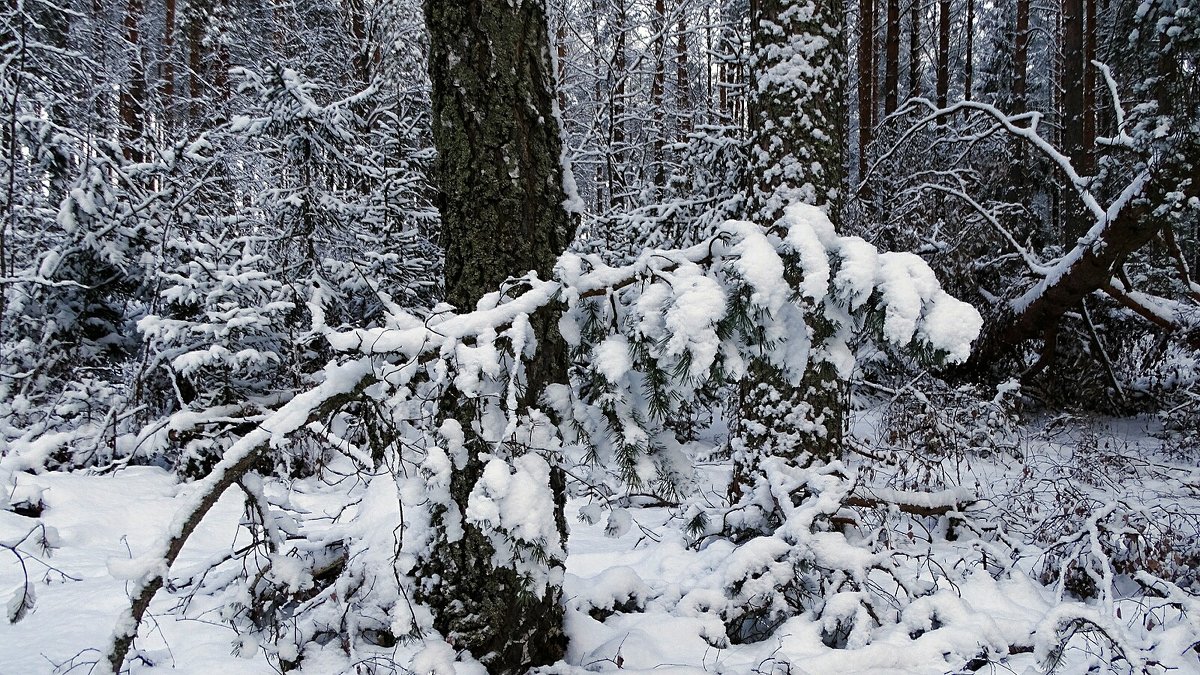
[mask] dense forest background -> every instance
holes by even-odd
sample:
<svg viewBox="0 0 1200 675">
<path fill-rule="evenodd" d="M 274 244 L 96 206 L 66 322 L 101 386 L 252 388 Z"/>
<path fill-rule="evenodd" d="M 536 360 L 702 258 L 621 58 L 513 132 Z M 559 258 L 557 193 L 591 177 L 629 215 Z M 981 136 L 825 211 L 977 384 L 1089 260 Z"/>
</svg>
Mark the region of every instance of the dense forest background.
<svg viewBox="0 0 1200 675">
<path fill-rule="evenodd" d="M 1039 667 L 1130 672 L 1198 669 L 1200 313 L 1200 10 L 1192 0 L 873 0 L 861 2 L 674 0 L 427 1 L 7 0 L 0 16 L 0 501 L 10 522 L 0 543 L 20 565 L 9 623 L 32 622 L 50 563 L 54 475 L 80 473 L 102 481 L 148 465 L 188 487 L 176 520 L 115 576 L 132 584 L 108 646 L 52 667 L 153 668 L 137 633 L 157 592 L 185 598 L 176 614 L 213 612 L 275 669 L 322 668 L 307 650 L 334 650 L 364 672 L 522 672 L 533 666 L 622 668 L 622 654 L 590 662 L 566 646 L 613 616 L 646 611 L 649 586 L 606 577 L 611 597 L 563 594 L 569 520 L 597 524 L 617 538 L 655 518 L 710 564 L 663 612 L 700 621 L 692 633 L 717 650 L 772 641 L 798 616 L 815 624 L 822 650 L 866 649 L 893 628 L 915 640 L 944 628 L 969 636 L 937 656 L 939 672 L 990 667 L 1027 653 Z M 968 567 L 996 580 L 1020 573 L 1052 598 L 1044 614 L 986 637 L 939 595 L 966 583 Z M 238 543 L 183 574 L 171 567 L 200 522 L 229 487 L 245 501 Z M 1137 418 L 1151 445 L 1118 445 L 1091 426 L 1109 417 Z"/>
</svg>

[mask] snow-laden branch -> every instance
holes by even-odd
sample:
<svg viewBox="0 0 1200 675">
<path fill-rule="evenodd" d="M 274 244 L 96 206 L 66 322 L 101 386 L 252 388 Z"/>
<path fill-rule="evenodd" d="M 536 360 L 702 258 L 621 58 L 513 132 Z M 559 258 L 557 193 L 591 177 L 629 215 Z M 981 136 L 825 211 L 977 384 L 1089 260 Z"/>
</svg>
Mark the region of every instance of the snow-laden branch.
<svg viewBox="0 0 1200 675">
<path fill-rule="evenodd" d="M 248 472 L 265 448 L 281 446 L 289 435 L 323 413 L 330 403 L 361 388 L 374 371 L 370 357 L 362 357 L 340 365 L 331 365 L 326 368 L 324 382 L 313 389 L 296 396 L 231 446 L 207 476 L 191 485 L 187 494 L 179 498 L 185 503 L 176 513 L 164 537 L 154 544 L 149 552 L 120 565 L 121 575 L 132 581 L 131 603 L 119 616 L 109 644 L 93 672 L 102 675 L 119 673 L 143 617 L 154 595 L 163 585 L 170 568 L 177 558 L 188 538 L 222 494 Z"/>
<path fill-rule="evenodd" d="M 456 313 L 443 306 L 424 319 L 393 307 L 383 327 L 341 330 L 328 327 L 323 307 L 330 300 L 323 287 L 314 288 L 309 304 L 315 331 L 352 359 L 326 368 L 322 384 L 288 401 L 233 444 L 208 476 L 192 485 L 169 529 L 147 554 L 120 564 L 115 572 L 133 582 L 132 601 L 120 617 L 101 666 L 103 672 L 118 672 L 152 599 L 190 534 L 227 488 L 240 481 L 267 449 L 281 446 L 289 435 L 305 428 L 364 465 L 385 448 L 358 449 L 326 422 L 336 409 L 373 387 L 370 400 L 387 402 L 397 420 L 421 416 L 411 424 L 429 440 L 420 457 L 406 457 L 425 472 L 423 505 L 443 504 L 453 459 L 468 451 L 458 421 L 443 418 L 438 404 L 448 393 L 477 402 L 480 438 L 492 447 L 486 469 L 461 516 L 483 530 L 500 558 L 526 561 L 518 569 L 536 584 L 546 555 L 558 555 L 557 533 L 508 495 L 543 495 L 551 464 L 538 451 L 559 447 L 568 430 L 556 428 L 541 411 L 518 409 L 524 361 L 535 354 L 529 317 L 548 310 L 563 312 L 557 325 L 599 383 L 595 401 L 571 401 L 569 396 L 546 394 L 588 445 L 618 445 L 600 464 L 621 466 L 628 484 L 637 485 L 644 471 L 683 464 L 665 458 L 648 425 L 711 378 L 740 380 L 750 359 L 766 356 L 797 378 L 816 359 L 832 360 L 848 378 L 854 358 L 848 342 L 875 316 L 879 340 L 900 347 L 918 345 L 953 361 L 964 361 L 983 321 L 973 307 L 947 295 L 924 260 L 909 253 L 882 253 L 858 237 L 838 237 L 826 215 L 814 206 L 792 205 L 770 229 L 746 222 L 728 221 L 716 236 L 687 250 L 647 251 L 631 265 L 610 268 L 594 257 L 563 254 L 556 268 L 556 280 L 541 280 L 531 273 L 482 298 L 472 312 Z M 816 339 L 810 321 L 836 321 L 840 327 L 832 338 Z M 419 399 L 420 411 L 401 407 Z M 422 367 L 429 378 L 412 377 Z"/>
<path fill-rule="evenodd" d="M 1019 115 L 1009 115 L 991 104 L 972 100 L 963 100 L 940 109 L 935 103 L 926 98 L 912 98 L 893 115 L 900 116 L 921 109 L 927 110 L 927 114 L 915 122 L 906 133 L 905 137 L 938 120 L 962 112 L 974 111 L 991 118 L 1010 134 L 1023 139 L 1036 149 L 1048 160 L 1058 167 L 1066 177 L 1089 212 L 1099 221 L 1105 217 L 1106 211 L 1089 189 L 1089 178 L 1080 175 L 1072 164 L 1069 157 L 1040 135 L 1037 129 L 1040 115 L 1036 113 L 1026 113 Z M 1030 121 L 1029 126 L 1023 126 L 1018 123 L 1027 119 Z"/>
</svg>

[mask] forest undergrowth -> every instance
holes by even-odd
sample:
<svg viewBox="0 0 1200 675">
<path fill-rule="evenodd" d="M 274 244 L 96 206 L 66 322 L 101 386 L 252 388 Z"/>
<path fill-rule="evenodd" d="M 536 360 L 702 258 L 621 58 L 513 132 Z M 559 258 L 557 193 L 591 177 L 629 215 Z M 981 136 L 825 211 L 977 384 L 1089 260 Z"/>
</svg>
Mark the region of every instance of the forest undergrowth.
<svg viewBox="0 0 1200 675">
<path fill-rule="evenodd" d="M 789 585 L 805 577 L 771 551 L 763 536 L 739 540 L 722 535 L 733 517 L 726 493 L 731 467 L 722 450 L 724 429 L 720 413 L 699 415 L 683 450 L 697 465 L 687 494 L 607 493 L 576 481 L 569 484 L 571 529 L 565 588 L 570 646 L 566 659 L 542 672 L 814 673 L 827 672 L 1195 672 L 1200 669 L 1200 603 L 1195 596 L 1200 570 L 1200 478 L 1194 449 L 1157 417 L 1126 418 L 1037 413 L 1011 384 L 988 396 L 924 379 L 895 389 L 874 385 L 860 388 L 847 460 L 800 478 L 830 493 L 806 542 L 793 543 L 830 584 L 819 601 L 796 614 L 772 612 L 773 597 L 806 591 Z M 151 609 L 130 661 L 131 672 L 272 672 L 281 661 L 299 661 L 300 672 L 419 673 L 483 672 L 482 666 L 441 639 L 391 638 L 386 630 L 359 626 L 368 639 L 344 644 L 333 630 L 302 647 L 304 655 L 284 652 L 287 620 L 272 628 L 264 623 L 322 605 L 344 612 L 341 621 L 371 622 L 371 613 L 353 618 L 337 595 L 356 593 L 339 567 L 357 564 L 370 575 L 370 557 L 404 556 L 394 533 L 371 522 L 387 523 L 389 508 L 367 475 L 335 460 L 311 478 L 262 480 L 247 491 L 291 517 L 295 546 L 269 552 L 264 522 L 242 493 L 227 492 L 190 540 Z M 0 571 L 10 626 L 0 633 L 0 648 L 13 672 L 90 672 L 131 579 L 142 573 L 135 561 L 163 526 L 182 487 L 164 470 L 136 465 L 94 476 L 58 472 L 28 473 L 5 465 L 0 537 L 7 559 Z M 275 642 L 231 619 L 239 611 L 275 632 Z M 358 529 L 359 550 L 340 550 L 347 528 Z M 246 596 L 265 577 L 275 595 Z M 379 577 L 357 580 L 374 586 L 390 583 Z"/>
</svg>

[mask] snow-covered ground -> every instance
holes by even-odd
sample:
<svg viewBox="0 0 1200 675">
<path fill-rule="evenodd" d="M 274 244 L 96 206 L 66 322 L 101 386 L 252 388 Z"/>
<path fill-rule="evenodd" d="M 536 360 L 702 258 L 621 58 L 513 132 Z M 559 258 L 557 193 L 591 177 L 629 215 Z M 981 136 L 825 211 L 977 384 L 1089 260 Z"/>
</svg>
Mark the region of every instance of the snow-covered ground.
<svg viewBox="0 0 1200 675">
<path fill-rule="evenodd" d="M 1037 579 L 1054 545 L 1036 543 L 1038 528 L 1054 527 L 1056 500 L 1065 499 L 1055 474 L 1113 460 L 1101 450 L 1111 445 L 1140 463 L 1159 447 L 1140 420 L 1119 420 L 1085 432 L 1079 425 L 1022 445 L 1021 453 L 970 457 L 969 478 L 984 499 L 981 508 L 995 518 L 1023 498 L 1032 507 L 1026 523 L 1011 523 L 1003 537 L 961 535 L 953 541 L 930 534 L 894 509 L 863 518 L 865 532 L 899 534 L 889 551 L 911 579 L 932 585 L 924 596 L 897 606 L 897 616 L 833 649 L 821 639 L 837 609 L 826 606 L 823 619 L 801 614 L 784 622 L 768 640 L 731 646 L 715 607 L 736 546 L 724 537 L 707 537 L 699 543 L 685 535 L 679 508 L 632 508 L 613 519 L 620 536 L 606 535 L 606 517 L 592 524 L 576 517 L 590 502 L 578 498 L 567 505 L 572 528 L 565 586 L 571 643 L 567 661 L 545 670 L 554 674 L 602 671 L 661 673 L 910 673 L 993 672 L 1042 673 L 1055 656 L 1048 646 L 1063 626 L 1073 625 L 1055 672 L 1128 672 L 1131 661 L 1148 672 L 1200 673 L 1194 645 L 1200 638 L 1200 602 L 1194 596 L 1176 598 L 1190 614 L 1167 602 L 1148 600 L 1131 581 L 1117 574 L 1117 595 L 1084 601 Z M 185 490 L 167 471 L 149 467 L 130 467 L 108 475 L 14 473 L 4 477 L 9 503 L 42 501 L 40 518 L 0 509 L 0 588 L 11 618 L 19 611 L 28 577 L 34 598 L 16 623 L 0 624 L 0 675 L 89 672 L 127 599 L 128 561 L 147 551 L 166 529 Z M 132 672 L 209 673 L 275 673 L 255 640 L 238 636 L 220 620 L 220 603 L 210 596 L 188 596 L 160 591 L 141 630 Z M 189 542 L 170 576 L 176 580 L 199 574 L 230 551 L 247 544 L 240 491 L 229 490 Z M 1132 495 L 1192 494 L 1179 510 L 1194 507 L 1198 484 L 1181 470 L 1131 474 L 1119 466 L 1104 473 L 1116 482 L 1091 485 L 1083 473 L 1069 480 L 1147 517 L 1170 518 L 1170 504 L 1129 504 Z M 447 645 L 410 643 L 349 658 L 333 644 L 306 652 L 301 673 L 405 672 L 417 652 L 431 649 L 415 665 L 446 663 L 433 653 Z M 714 463 L 700 468 L 715 495 L 723 491 L 729 468 Z M 872 472 L 879 487 L 904 484 L 883 464 Z M 294 501 L 313 511 L 323 509 L 318 498 L 297 494 Z M 1150 656 L 1146 663 L 1113 657 L 1120 650 Z M 856 428 L 865 433 L 881 420 L 865 418 Z M 1098 638 L 1101 628 L 1125 644 Z M 895 592 L 872 576 L 880 594 Z M 1119 481 L 1134 474 L 1142 477 L 1136 485 Z M 870 547 L 855 535 L 847 538 L 867 551 Z M 937 518 L 919 520 L 935 530 Z M 995 560 L 1001 551 L 1018 560 Z M 463 664 L 459 672 L 479 672 Z"/>
</svg>

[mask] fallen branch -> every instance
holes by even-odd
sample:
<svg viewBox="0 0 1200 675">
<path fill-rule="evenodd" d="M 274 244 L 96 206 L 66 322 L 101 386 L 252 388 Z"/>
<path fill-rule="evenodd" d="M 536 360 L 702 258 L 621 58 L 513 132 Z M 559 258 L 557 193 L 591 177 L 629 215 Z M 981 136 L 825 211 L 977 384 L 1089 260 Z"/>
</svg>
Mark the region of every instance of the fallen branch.
<svg viewBox="0 0 1200 675">
<path fill-rule="evenodd" d="M 920 492 L 889 489 L 873 489 L 867 493 L 848 496 L 842 503 L 846 506 L 860 508 L 896 507 L 901 512 L 915 515 L 936 517 L 963 510 L 978 500 L 971 491 L 962 488 L 931 492 Z"/>
<path fill-rule="evenodd" d="M 169 571 L 192 533 L 225 491 L 239 481 L 257 462 L 264 449 L 282 442 L 287 435 L 313 421 L 330 415 L 355 395 L 375 382 L 371 360 L 365 357 L 326 369 L 326 378 L 322 384 L 293 398 L 230 447 L 208 476 L 194 484 L 188 504 L 178 511 L 169 528 L 168 538 L 157 546 L 157 550 L 141 558 L 145 563 L 145 572 L 135 581 L 131 602 L 118 619 L 107 650 L 102 656 L 94 672 L 98 675 L 114 675 L 118 673 L 137 634 L 139 625 L 156 593 L 163 585 Z"/>
</svg>

